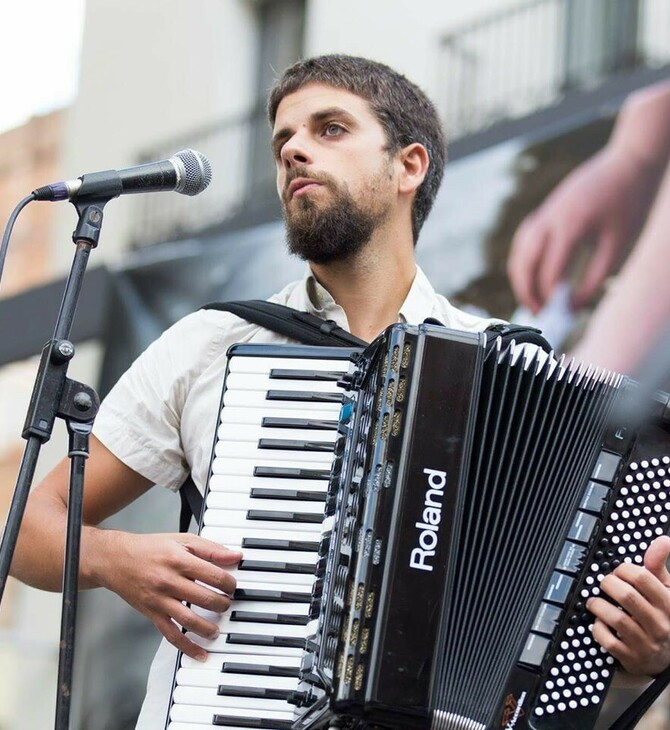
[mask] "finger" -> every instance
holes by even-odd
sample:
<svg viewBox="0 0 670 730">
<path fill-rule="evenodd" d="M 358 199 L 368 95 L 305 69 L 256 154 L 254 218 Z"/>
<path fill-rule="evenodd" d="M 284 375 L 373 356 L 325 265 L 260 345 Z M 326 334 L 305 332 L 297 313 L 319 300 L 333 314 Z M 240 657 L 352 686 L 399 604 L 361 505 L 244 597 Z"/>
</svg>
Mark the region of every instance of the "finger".
<svg viewBox="0 0 670 730">
<path fill-rule="evenodd" d="M 237 550 L 232 550 L 218 543 L 193 535 L 189 535 L 183 542 L 184 547 L 195 556 L 214 564 L 223 567 L 229 567 L 236 564 L 242 559 L 243 555 L 241 551 Z"/>
<path fill-rule="evenodd" d="M 514 237 L 508 260 L 507 271 L 514 294 L 518 302 L 535 313 L 541 309 L 543 302 L 538 296 L 536 278 L 538 265 L 544 252 L 548 238 L 548 233 L 535 216 L 529 216 L 521 223 Z"/>
<path fill-rule="evenodd" d="M 613 576 L 623 582 L 625 587 L 621 589 L 623 595 L 634 592 L 639 594 L 643 600 L 658 610 L 670 614 L 670 593 L 665 585 L 651 571 L 646 568 L 627 563 L 623 563 L 614 571 Z M 619 597 L 614 596 L 616 601 Z"/>
<path fill-rule="evenodd" d="M 595 641 L 606 651 L 613 657 L 619 661 L 624 667 L 631 662 L 630 650 L 626 645 L 613 631 L 608 625 L 599 618 L 595 619 L 592 630 L 592 635 Z"/>
<path fill-rule="evenodd" d="M 558 283 L 565 279 L 567 270 L 575 249 L 581 240 L 581 234 L 567 227 L 560 230 L 555 230 L 551 240 L 551 245 L 547 246 L 545 255 L 538 269 L 537 276 L 539 295 L 545 302 L 550 299 Z"/>
<path fill-rule="evenodd" d="M 670 588 L 670 573 L 667 568 L 667 562 L 670 557 L 670 537 L 666 536 L 662 536 L 655 539 L 650 545 L 645 554 L 644 561 L 645 568 L 657 578 L 666 588 Z"/>
<path fill-rule="evenodd" d="M 219 635 L 218 624 L 200 615 L 187 606 L 178 601 L 174 601 L 169 613 L 174 621 L 184 629 L 188 631 L 210 640 L 216 639 Z"/>
<path fill-rule="evenodd" d="M 203 585 L 190 580 L 186 580 L 175 584 L 175 589 L 173 595 L 180 600 L 190 603 L 206 610 L 214 612 L 219 614 L 227 611 L 230 606 L 232 593 L 234 592 L 234 578 L 231 577 L 233 581 L 232 591 L 223 593 L 208 585 Z"/>
<path fill-rule="evenodd" d="M 588 601 L 587 606 L 588 610 L 598 619 L 604 623 L 619 639 L 623 643 L 630 647 L 642 646 L 645 642 L 645 633 L 641 625 L 626 611 L 601 598 L 593 598 Z"/>
<path fill-rule="evenodd" d="M 617 252 L 620 246 L 620 237 L 614 233 L 607 233 L 599 242 L 572 297 L 572 304 L 574 309 L 578 309 L 587 305 L 602 286 L 613 267 L 616 260 Z"/>
<path fill-rule="evenodd" d="M 205 649 L 187 638 L 187 637 L 175 623 L 168 616 L 160 615 L 150 617 L 155 625 L 168 642 L 188 656 L 202 662 L 206 661 L 208 654 Z"/>
<path fill-rule="evenodd" d="M 605 577 L 600 584 L 601 590 L 616 602 L 645 631 L 654 637 L 664 629 L 658 627 L 663 621 L 663 614 L 659 609 L 664 597 L 661 592 L 667 592 L 657 579 L 648 572 L 636 566 L 624 564 L 613 573 Z M 599 615 L 618 631 L 620 626 L 609 623 L 608 618 L 615 614 L 608 612 Z M 614 606 L 615 611 L 619 610 Z"/>
</svg>

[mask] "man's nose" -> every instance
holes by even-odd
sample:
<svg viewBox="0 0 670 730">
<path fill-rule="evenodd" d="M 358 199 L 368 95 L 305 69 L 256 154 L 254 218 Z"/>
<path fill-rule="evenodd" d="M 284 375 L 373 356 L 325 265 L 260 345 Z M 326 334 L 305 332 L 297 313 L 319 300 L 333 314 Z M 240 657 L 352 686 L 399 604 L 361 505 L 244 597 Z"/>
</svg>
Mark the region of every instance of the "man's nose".
<svg viewBox="0 0 670 730">
<path fill-rule="evenodd" d="M 282 162 L 286 168 L 291 168 L 297 165 L 304 165 L 311 164 L 313 160 L 308 141 L 304 134 L 296 133 L 288 140 L 284 144 L 281 151 Z"/>
</svg>

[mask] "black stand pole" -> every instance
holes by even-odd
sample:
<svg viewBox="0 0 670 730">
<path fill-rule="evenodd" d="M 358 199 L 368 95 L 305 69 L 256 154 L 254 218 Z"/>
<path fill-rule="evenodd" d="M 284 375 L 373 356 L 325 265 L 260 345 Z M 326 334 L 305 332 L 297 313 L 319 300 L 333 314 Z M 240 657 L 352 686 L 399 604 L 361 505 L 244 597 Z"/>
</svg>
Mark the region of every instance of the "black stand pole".
<svg viewBox="0 0 670 730">
<path fill-rule="evenodd" d="M 41 445 L 50 439 L 56 416 L 66 421 L 70 438 L 69 451 L 71 466 L 63 578 L 63 595 L 55 729 L 68 730 L 71 698 L 79 568 L 79 557 L 83 504 L 84 466 L 89 451 L 89 437 L 99 404 L 98 396 L 91 387 L 67 378 L 67 369 L 75 349 L 69 338 L 90 250 L 97 245 L 102 224 L 104 204 L 116 195 L 107 195 L 99 199 L 89 196 L 83 201 L 73 201 L 79 215 L 79 222 L 73 235 L 76 251 L 67 282 L 53 337 L 44 347 L 22 435 L 27 441 L 0 547 L 0 602 L 3 596 Z"/>
</svg>

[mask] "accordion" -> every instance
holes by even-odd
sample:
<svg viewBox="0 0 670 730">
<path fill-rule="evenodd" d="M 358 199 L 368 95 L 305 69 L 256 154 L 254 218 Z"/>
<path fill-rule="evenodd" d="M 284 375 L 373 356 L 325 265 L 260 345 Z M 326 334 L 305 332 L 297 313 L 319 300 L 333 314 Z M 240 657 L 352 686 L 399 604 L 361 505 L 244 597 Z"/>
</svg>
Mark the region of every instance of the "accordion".
<svg viewBox="0 0 670 730">
<path fill-rule="evenodd" d="M 630 379 L 552 359 L 541 351 L 513 345 L 486 347 L 486 336 L 427 325 L 394 325 L 364 351 L 301 347 L 239 345 L 231 349 L 200 534 L 243 549 L 234 604 L 221 621 L 221 636 L 212 643 L 193 637 L 211 653 L 205 666 L 182 655 L 178 662 L 166 728 L 181 730 L 202 726 L 307 730 L 311 728 L 434 728 L 438 730 L 593 728 L 615 670 L 615 660 L 592 639 L 586 601 L 599 593 L 599 580 L 623 561 L 640 564 L 651 540 L 667 533 L 670 510 L 670 444 L 667 394 L 646 392 Z"/>
</svg>

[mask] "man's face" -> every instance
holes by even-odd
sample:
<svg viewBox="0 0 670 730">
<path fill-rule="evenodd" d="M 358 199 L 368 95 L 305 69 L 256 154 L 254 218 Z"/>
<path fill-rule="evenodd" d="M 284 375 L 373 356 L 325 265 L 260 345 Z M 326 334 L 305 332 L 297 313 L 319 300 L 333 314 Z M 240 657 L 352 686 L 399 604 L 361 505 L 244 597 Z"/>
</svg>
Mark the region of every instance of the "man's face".
<svg viewBox="0 0 670 730">
<path fill-rule="evenodd" d="M 395 170 L 392 158 L 386 150 L 387 141 L 384 131 L 365 100 L 348 91 L 313 82 L 285 97 L 278 106 L 273 133 L 273 151 L 277 168 L 277 186 L 286 223 L 289 250 L 306 260 L 322 264 L 347 258 L 363 248 L 379 225 L 387 219 L 396 199 Z"/>
</svg>

